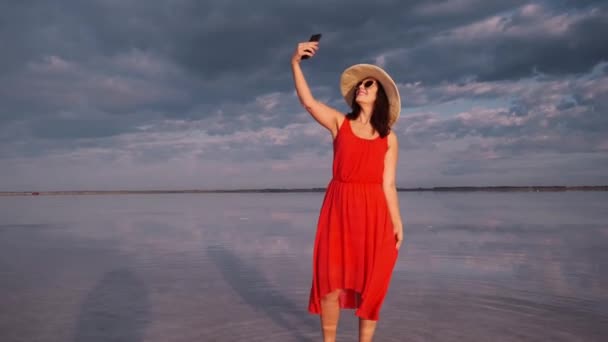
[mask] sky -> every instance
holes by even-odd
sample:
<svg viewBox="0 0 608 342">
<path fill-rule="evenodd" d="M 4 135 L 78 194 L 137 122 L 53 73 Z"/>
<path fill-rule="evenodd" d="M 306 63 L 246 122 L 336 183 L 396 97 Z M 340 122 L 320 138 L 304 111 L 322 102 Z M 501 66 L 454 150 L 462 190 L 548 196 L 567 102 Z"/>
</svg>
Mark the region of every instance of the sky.
<svg viewBox="0 0 608 342">
<path fill-rule="evenodd" d="M 381 65 L 397 82 L 402 100 L 401 116 L 393 128 L 399 140 L 397 187 L 467 186 L 608 185 L 608 4 L 604 1 L 567 0 L 545 1 L 494 0 L 328 1 L 127 0 L 21 0 L 0 3 L 0 169 L 0 191 L 127 190 L 275 188 L 325 187 L 331 178 L 332 136 L 302 108 L 295 93 L 289 61 L 297 44 L 316 32 L 323 34 L 317 55 L 301 64 L 315 98 L 345 113 L 350 110 L 339 94 L 339 78 L 344 69 L 359 62 Z"/>
</svg>

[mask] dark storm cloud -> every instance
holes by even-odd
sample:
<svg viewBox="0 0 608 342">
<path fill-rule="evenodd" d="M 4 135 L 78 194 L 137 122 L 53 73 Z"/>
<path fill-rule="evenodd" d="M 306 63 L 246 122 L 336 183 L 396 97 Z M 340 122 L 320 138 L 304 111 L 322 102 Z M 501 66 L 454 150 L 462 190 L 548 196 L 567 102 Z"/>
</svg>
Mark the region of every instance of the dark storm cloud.
<svg viewBox="0 0 608 342">
<path fill-rule="evenodd" d="M 398 125 L 401 147 L 406 149 L 443 148 L 437 143 L 467 141 L 457 158 L 473 161 L 531 153 L 590 152 L 603 153 L 608 147 L 607 101 L 608 43 L 608 4 L 604 1 L 437 0 L 331 1 L 171 1 L 45 1 L 25 0 L 0 3 L 0 39 L 3 43 L 0 66 L 0 158 L 37 157 L 85 149 L 97 158 L 111 158 L 118 149 L 134 161 L 147 164 L 192 155 L 204 161 L 234 162 L 267 160 L 284 162 L 297 152 L 327 157 L 327 132 L 317 126 L 310 132 L 312 121 L 294 95 L 289 59 L 297 43 L 316 31 L 324 34 L 318 56 L 302 64 L 316 97 L 341 110 L 347 109 L 338 92 L 339 73 L 350 64 L 364 62 L 383 64 L 400 85 L 405 112 Z M 463 99 L 471 106 L 447 115 L 431 108 Z M 444 164 L 446 174 L 459 174 L 461 163 Z M 471 162 L 466 168 L 489 172 L 482 162 Z"/>
<path fill-rule="evenodd" d="M 251 3 L 218 1 L 212 2 L 184 1 L 173 3 L 146 1 L 65 1 L 58 2 L 34 1 L 13 2 L 4 5 L 0 20 L 4 24 L 0 36 L 8 47 L 0 58 L 2 68 L 0 97 L 3 101 L 2 115 L 4 119 L 28 116 L 47 115 L 75 107 L 74 101 L 86 101 L 102 111 L 124 112 L 145 108 L 166 109 L 168 117 L 190 117 L 193 113 L 188 109 L 200 104 L 220 106 L 225 102 L 245 103 L 260 95 L 292 88 L 288 61 L 296 43 L 307 38 L 311 32 L 324 32 L 323 51 L 314 62 L 308 64 L 312 81 L 319 85 L 328 85 L 335 89 L 332 94 L 336 97 L 339 72 L 348 64 L 373 59 L 377 54 L 397 48 L 410 47 L 442 30 L 506 10 L 522 1 L 456 1 L 452 7 L 426 1 L 401 1 L 355 2 L 350 1 L 285 3 L 271 1 Z M 159 65 L 161 75 L 137 74 L 114 64 L 116 60 L 134 54 L 154 59 Z M 117 78 L 125 84 L 114 88 L 114 92 L 144 91 L 154 97 L 154 101 L 133 96 L 129 101 L 115 101 L 107 91 L 97 91 L 104 79 Z M 55 70 L 55 74 L 31 67 L 52 62 L 67 64 L 68 70 Z M 162 92 L 148 91 L 150 87 Z"/>
<path fill-rule="evenodd" d="M 489 81 L 518 79 L 540 73 L 552 75 L 564 75 L 584 72 L 596 64 L 608 59 L 608 36 L 601 32 L 608 32 L 608 7 L 605 3 L 573 10 L 564 6 L 552 7 L 550 2 L 525 5 L 510 12 L 496 14 L 437 34 L 427 41 L 387 57 L 387 65 L 404 77 L 404 81 L 411 82 L 421 81 L 430 84 L 441 82 L 459 82 L 472 79 Z"/>
</svg>

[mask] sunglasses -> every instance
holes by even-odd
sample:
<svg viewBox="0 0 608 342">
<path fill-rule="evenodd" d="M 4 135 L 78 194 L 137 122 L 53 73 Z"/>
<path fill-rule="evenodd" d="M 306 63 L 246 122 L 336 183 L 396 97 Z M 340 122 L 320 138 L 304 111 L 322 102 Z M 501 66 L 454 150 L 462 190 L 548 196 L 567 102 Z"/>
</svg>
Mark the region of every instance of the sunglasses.
<svg viewBox="0 0 608 342">
<path fill-rule="evenodd" d="M 375 80 L 368 80 L 364 82 L 358 82 L 355 87 L 355 88 L 359 88 L 362 83 L 365 89 L 369 88 L 373 85 L 375 84 Z"/>
</svg>

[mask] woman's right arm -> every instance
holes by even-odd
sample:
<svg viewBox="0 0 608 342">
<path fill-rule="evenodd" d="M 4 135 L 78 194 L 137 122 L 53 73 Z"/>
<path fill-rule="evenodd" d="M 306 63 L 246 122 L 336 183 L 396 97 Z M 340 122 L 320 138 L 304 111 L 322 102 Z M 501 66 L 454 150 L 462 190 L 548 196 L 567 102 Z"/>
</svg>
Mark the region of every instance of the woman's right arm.
<svg viewBox="0 0 608 342">
<path fill-rule="evenodd" d="M 318 101 L 313 97 L 302 70 L 300 64 L 302 56 L 307 55 L 312 57 L 318 48 L 318 42 L 306 42 L 298 44 L 291 61 L 293 77 L 297 94 L 300 101 L 303 106 L 312 116 L 317 122 L 332 132 L 335 137 L 339 124 L 343 116 L 340 112 Z"/>
</svg>

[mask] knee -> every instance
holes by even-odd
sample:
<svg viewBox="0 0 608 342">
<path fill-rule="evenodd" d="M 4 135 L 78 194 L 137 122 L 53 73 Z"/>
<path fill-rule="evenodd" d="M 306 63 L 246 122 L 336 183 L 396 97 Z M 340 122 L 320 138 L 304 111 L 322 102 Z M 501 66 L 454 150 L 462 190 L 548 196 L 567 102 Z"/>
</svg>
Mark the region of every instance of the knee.
<svg viewBox="0 0 608 342">
<path fill-rule="evenodd" d="M 322 298 L 322 301 L 327 302 L 333 302 L 338 301 L 341 291 L 340 289 L 336 290 L 335 290 L 329 293 Z"/>
</svg>

